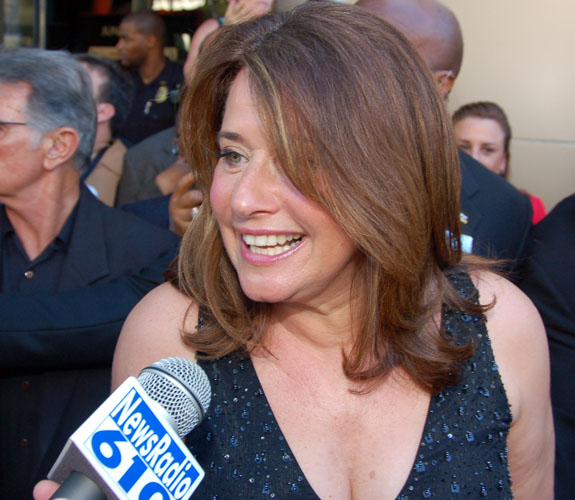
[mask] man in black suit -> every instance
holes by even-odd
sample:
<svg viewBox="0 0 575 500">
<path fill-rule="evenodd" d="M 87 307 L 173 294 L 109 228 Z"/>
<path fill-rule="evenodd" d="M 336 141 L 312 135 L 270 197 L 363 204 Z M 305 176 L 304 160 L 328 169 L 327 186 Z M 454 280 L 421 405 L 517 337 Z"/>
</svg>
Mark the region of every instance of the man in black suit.
<svg viewBox="0 0 575 500">
<path fill-rule="evenodd" d="M 555 492 L 555 499 L 572 498 L 575 487 L 575 477 L 573 473 L 573 467 L 575 463 L 575 193 L 560 202 L 541 222 L 534 227 L 532 243 L 526 265 L 524 277 L 520 287 L 531 299 L 537 307 L 543 319 L 549 343 L 551 366 L 551 394 L 556 435 Z"/>
<path fill-rule="evenodd" d="M 460 152 L 462 180 L 461 199 L 462 245 L 464 252 L 510 260 L 506 268 L 511 279 L 517 281 L 529 239 L 532 209 L 528 197 L 520 192 L 505 180 L 491 172 L 464 152 Z M 441 94 L 446 100 L 461 69 L 463 53 L 463 40 L 459 24 L 455 16 L 447 7 L 433 0 L 358 0 L 358 5 L 387 20 L 402 32 L 415 46 L 434 74 Z"/>
<path fill-rule="evenodd" d="M 489 170 L 464 152 L 459 152 L 462 177 L 461 198 L 462 245 L 465 250 L 475 254 L 502 259 L 509 259 L 505 269 L 512 281 L 518 281 L 529 241 L 532 224 L 532 208 L 528 196 L 520 192 L 511 184 Z M 471 244 L 471 248 L 466 248 L 467 240 Z"/>
<path fill-rule="evenodd" d="M 0 49 L 0 399 L 0 487 L 3 499 L 30 498 L 35 481 L 45 476 L 68 437 L 108 394 L 112 354 L 118 331 L 101 328 L 110 318 L 107 308 L 114 297 L 123 304 L 112 308 L 116 317 L 129 312 L 119 293 L 113 297 L 107 293 L 119 282 L 141 283 L 145 292 L 161 280 L 156 265 L 159 260 L 168 261 L 178 246 L 178 237 L 126 213 L 107 207 L 97 200 L 80 181 L 80 175 L 90 160 L 96 127 L 96 108 L 91 95 L 89 78 L 82 66 L 67 54 L 36 49 Z M 43 304 L 41 298 L 60 297 L 69 293 L 75 298 L 48 312 L 26 309 L 25 303 Z M 75 327 L 77 315 L 83 316 L 88 309 L 93 317 L 101 313 L 100 330 Z M 31 328 L 7 331 L 15 323 L 25 324 Z"/>
</svg>

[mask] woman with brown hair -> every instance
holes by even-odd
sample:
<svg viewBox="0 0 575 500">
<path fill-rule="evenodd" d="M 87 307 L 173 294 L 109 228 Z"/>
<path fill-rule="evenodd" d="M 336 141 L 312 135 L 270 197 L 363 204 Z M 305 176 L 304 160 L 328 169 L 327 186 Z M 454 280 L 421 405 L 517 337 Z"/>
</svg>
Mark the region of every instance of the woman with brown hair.
<svg viewBox="0 0 575 500">
<path fill-rule="evenodd" d="M 286 14 L 276 14 L 222 29 L 203 51 L 182 110 L 186 155 L 197 171 L 205 202 L 183 238 L 177 284 L 166 283 L 150 294 L 131 312 L 118 343 L 113 370 L 114 385 L 161 357 L 177 355 L 197 359 L 212 381 L 212 403 L 205 420 L 187 436 L 187 444 L 207 473 L 193 498 L 449 498 L 460 493 L 470 497 L 512 498 L 510 476 L 518 498 L 551 498 L 554 435 L 550 410 L 547 349 L 541 321 L 531 303 L 509 282 L 488 272 L 486 263 L 463 259 L 459 243 L 459 171 L 450 122 L 427 67 L 404 37 L 388 23 L 357 7 L 312 1 Z"/>
<path fill-rule="evenodd" d="M 511 129 L 508 119 L 503 109 L 495 103 L 487 101 L 479 101 L 464 105 L 457 109 L 453 116 L 453 123 L 457 146 L 493 172 L 508 180 L 509 176 Z M 531 223 L 536 224 L 546 216 L 546 209 L 542 199 L 521 189 L 521 191 L 529 196 L 533 211 Z"/>
</svg>

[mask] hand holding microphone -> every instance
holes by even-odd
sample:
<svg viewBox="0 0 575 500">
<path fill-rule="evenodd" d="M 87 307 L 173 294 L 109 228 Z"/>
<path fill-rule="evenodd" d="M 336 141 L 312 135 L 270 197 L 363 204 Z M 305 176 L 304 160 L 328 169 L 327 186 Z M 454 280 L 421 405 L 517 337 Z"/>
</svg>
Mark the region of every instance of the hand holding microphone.
<svg viewBox="0 0 575 500">
<path fill-rule="evenodd" d="M 204 477 L 204 472 L 180 439 L 201 422 L 210 404 L 211 390 L 207 375 L 198 365 L 184 358 L 165 358 L 142 370 L 138 378 L 130 377 L 102 404 L 70 438 L 49 474 L 49 478 L 63 484 L 50 498 L 57 500 L 149 499 L 182 500 L 188 499 Z M 44 500 L 51 492 L 51 484 L 42 481 L 35 489 L 35 499 Z"/>
</svg>

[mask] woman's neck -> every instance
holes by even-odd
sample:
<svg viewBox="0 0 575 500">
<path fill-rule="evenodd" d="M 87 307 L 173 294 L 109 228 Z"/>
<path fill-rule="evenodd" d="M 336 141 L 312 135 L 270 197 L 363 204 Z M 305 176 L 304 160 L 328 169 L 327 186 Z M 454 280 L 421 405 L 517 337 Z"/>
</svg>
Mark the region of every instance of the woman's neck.
<svg viewBox="0 0 575 500">
<path fill-rule="evenodd" d="M 308 305 L 294 304 L 276 304 L 273 308 L 268 330 L 264 339 L 264 344 L 270 351 L 277 350 L 281 351 L 285 348 L 284 344 L 288 342 L 296 346 L 300 350 L 307 350 L 317 356 L 330 358 L 335 357 L 341 361 L 342 352 L 348 352 L 352 345 L 356 333 L 351 318 L 351 307 L 349 301 L 344 299 L 340 301 L 334 301 L 317 308 Z"/>
</svg>

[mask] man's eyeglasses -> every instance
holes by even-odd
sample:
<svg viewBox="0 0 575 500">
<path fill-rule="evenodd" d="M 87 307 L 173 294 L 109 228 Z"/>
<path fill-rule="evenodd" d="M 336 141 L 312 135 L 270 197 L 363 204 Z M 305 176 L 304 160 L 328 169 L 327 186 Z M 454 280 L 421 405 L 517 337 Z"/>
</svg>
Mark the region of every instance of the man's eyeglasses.
<svg viewBox="0 0 575 500">
<path fill-rule="evenodd" d="M 28 122 L 18 122 L 4 121 L 0 121 L 0 137 L 3 138 L 8 134 L 10 129 L 6 128 L 9 126 L 15 125 L 16 126 L 28 126 L 31 124 Z"/>
<path fill-rule="evenodd" d="M 9 125 L 28 125 L 28 123 L 26 122 L 14 122 L 0 121 L 0 126 Z"/>
<path fill-rule="evenodd" d="M 9 134 L 9 130 L 8 126 L 28 126 L 32 123 L 28 122 L 18 122 L 4 121 L 0 121 L 0 138 L 4 139 L 5 136 Z"/>
</svg>

